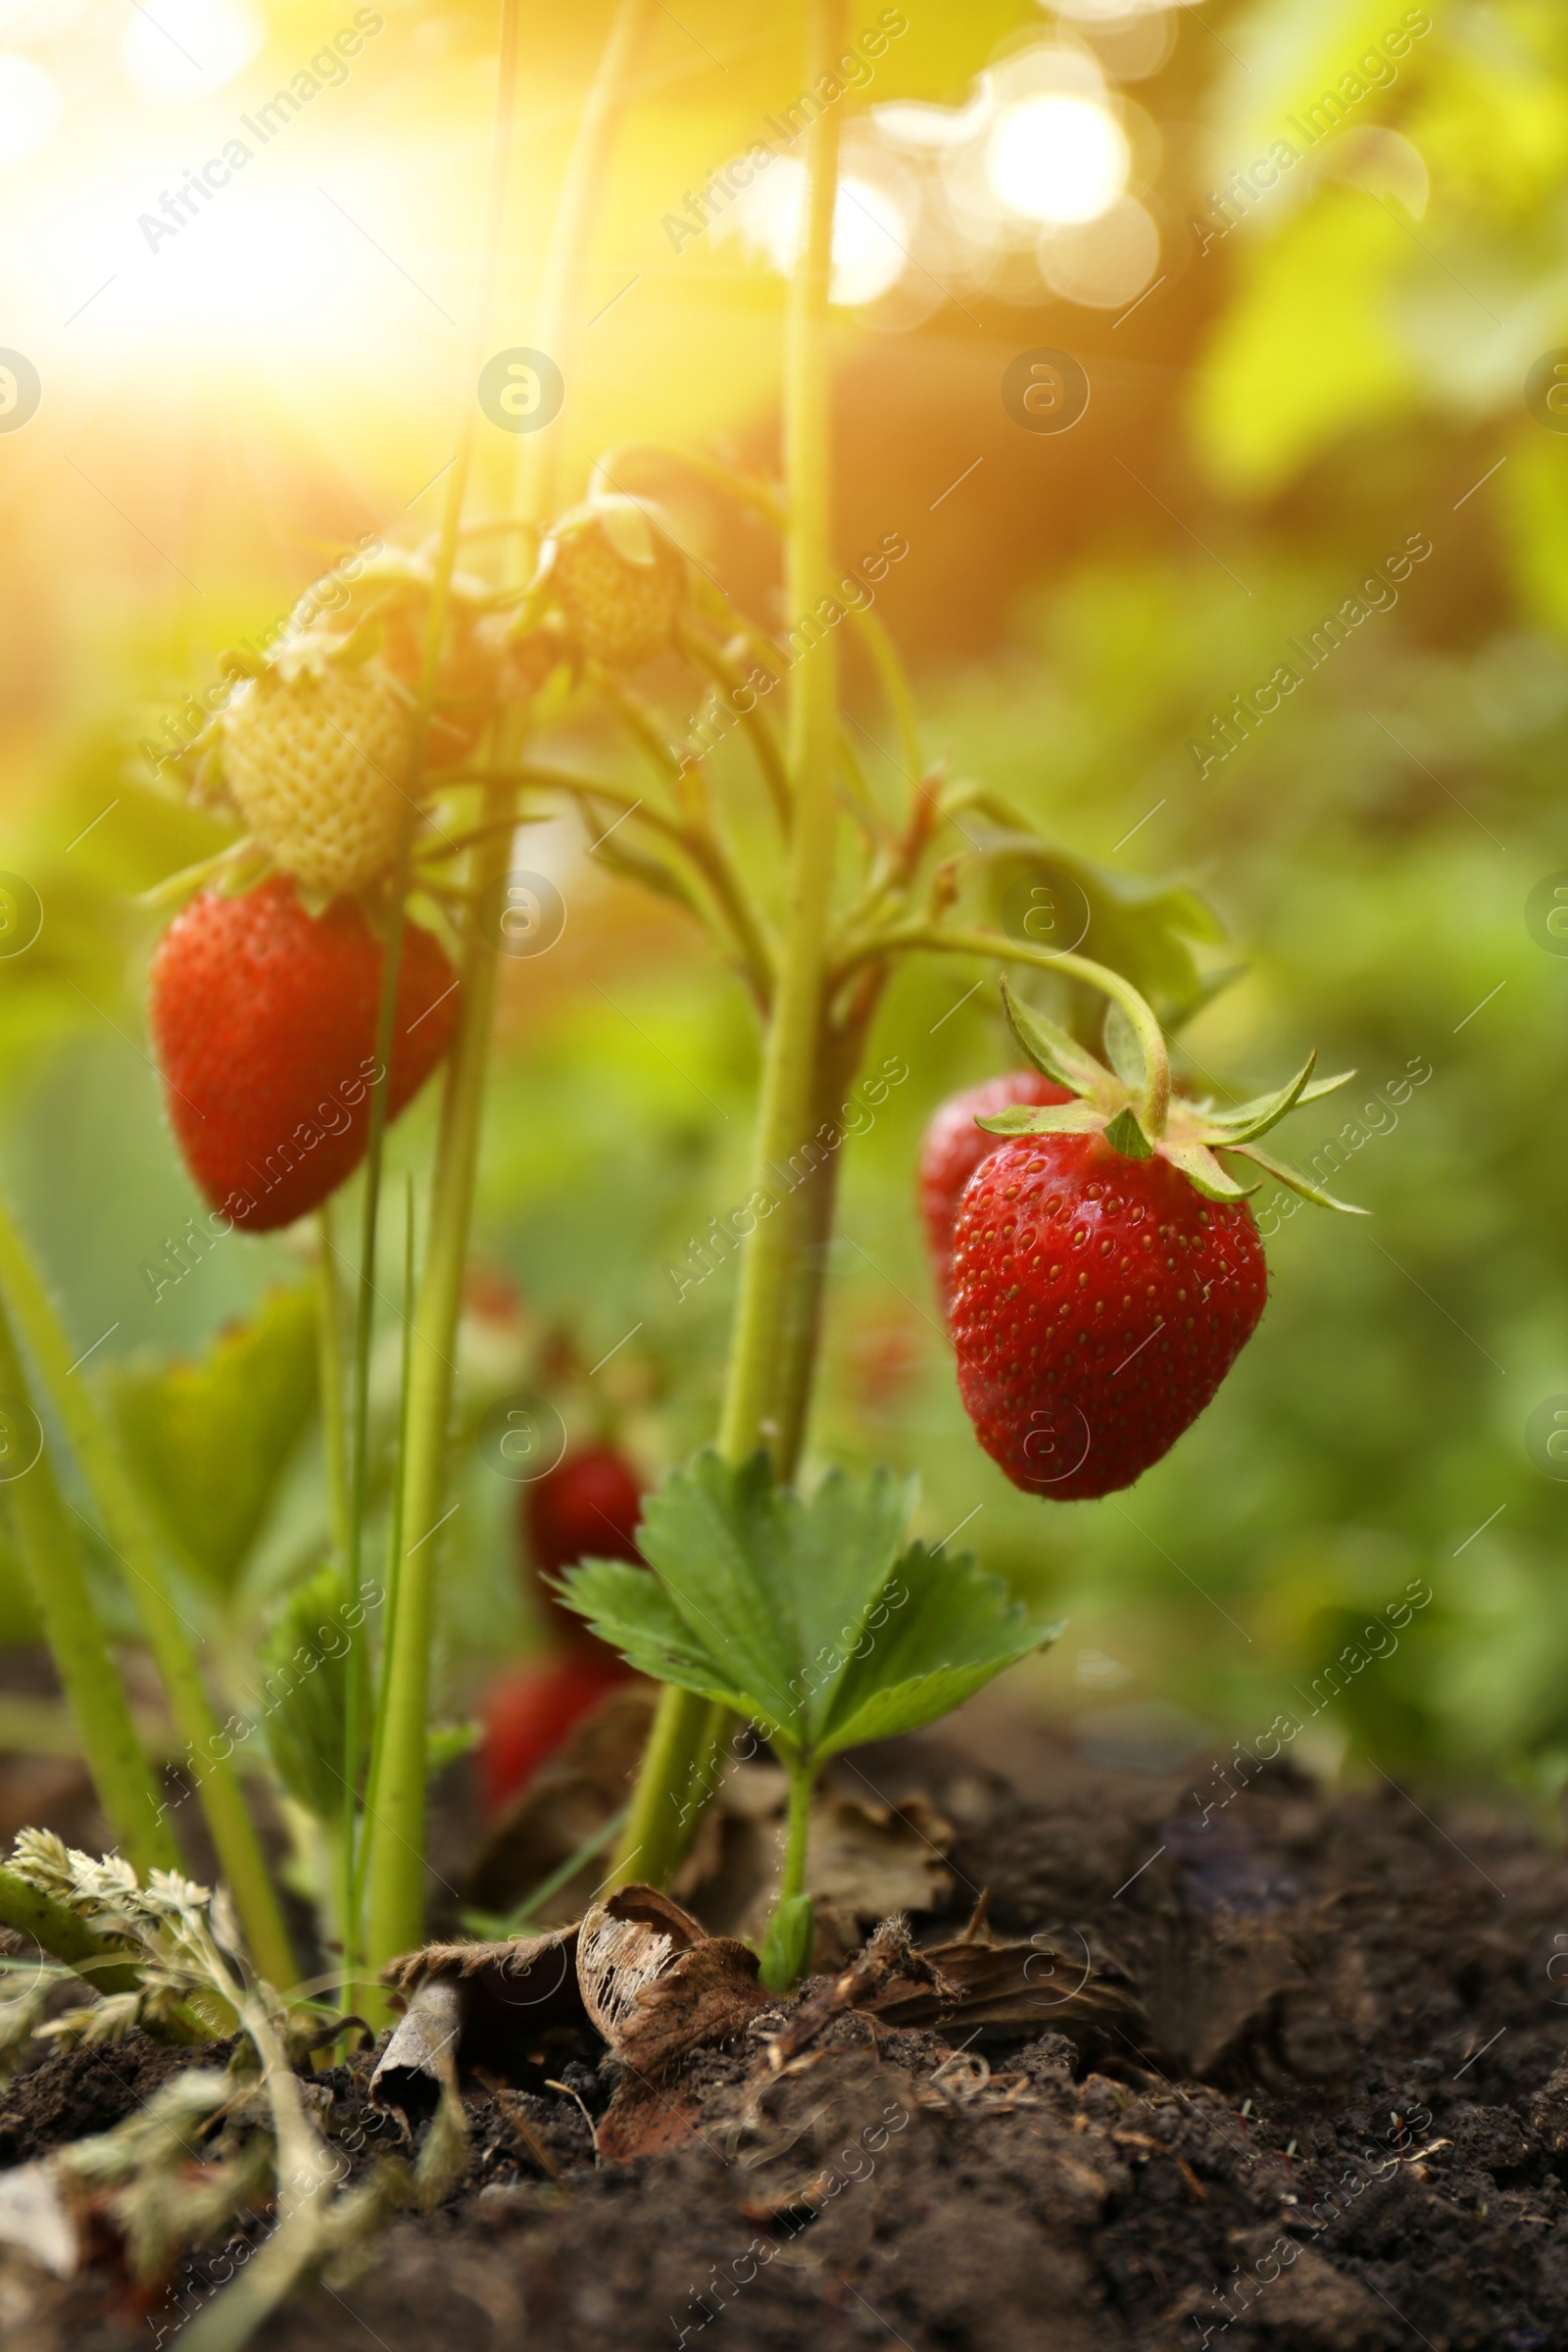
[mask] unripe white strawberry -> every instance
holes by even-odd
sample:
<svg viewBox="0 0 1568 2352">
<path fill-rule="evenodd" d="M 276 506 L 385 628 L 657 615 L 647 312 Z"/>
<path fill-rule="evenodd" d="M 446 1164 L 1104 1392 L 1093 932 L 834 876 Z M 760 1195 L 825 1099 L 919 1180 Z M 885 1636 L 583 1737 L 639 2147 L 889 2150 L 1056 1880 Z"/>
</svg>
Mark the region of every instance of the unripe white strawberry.
<svg viewBox="0 0 1568 2352">
<path fill-rule="evenodd" d="M 622 497 L 600 497 L 561 518 L 542 552 L 541 561 L 568 633 L 583 654 L 612 668 L 636 667 L 669 648 L 685 598 L 686 568 L 682 558 L 638 502 Z"/>
<path fill-rule="evenodd" d="M 220 736 L 223 781 L 240 815 L 279 866 L 310 890 L 333 898 L 361 891 L 391 864 L 404 811 L 413 745 L 413 717 L 408 699 L 378 662 L 345 659 L 340 641 L 318 636 L 297 640 L 258 675 L 239 684 L 221 715 Z"/>
</svg>

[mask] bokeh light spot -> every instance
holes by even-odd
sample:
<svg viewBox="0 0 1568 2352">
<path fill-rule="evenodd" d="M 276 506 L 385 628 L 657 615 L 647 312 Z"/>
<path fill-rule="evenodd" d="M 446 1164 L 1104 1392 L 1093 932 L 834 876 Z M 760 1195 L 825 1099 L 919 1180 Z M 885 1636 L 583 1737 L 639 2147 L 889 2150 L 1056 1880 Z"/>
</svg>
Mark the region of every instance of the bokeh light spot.
<svg viewBox="0 0 1568 2352">
<path fill-rule="evenodd" d="M 988 155 L 988 176 L 996 196 L 1015 214 L 1044 222 L 1066 223 L 1095 220 L 1114 203 L 1125 187 L 1130 162 L 1126 138 L 1108 109 L 1091 99 L 1068 95 L 1043 95 L 1006 110 L 993 134 Z"/>
</svg>

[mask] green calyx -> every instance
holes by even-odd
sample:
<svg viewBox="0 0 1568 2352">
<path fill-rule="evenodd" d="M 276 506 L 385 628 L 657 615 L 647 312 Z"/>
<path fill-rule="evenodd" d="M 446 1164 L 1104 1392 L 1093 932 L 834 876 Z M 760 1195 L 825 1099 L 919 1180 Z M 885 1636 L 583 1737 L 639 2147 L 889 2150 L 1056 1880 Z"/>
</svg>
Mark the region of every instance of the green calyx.
<svg viewBox="0 0 1568 2352">
<path fill-rule="evenodd" d="M 1152 1110 L 1141 1036 L 1119 1004 L 1112 1005 L 1106 1024 L 1106 1047 L 1114 1067 L 1107 1067 L 1046 1016 L 1021 1004 L 1003 980 L 1003 1007 L 1017 1044 L 1034 1066 L 1076 1099 L 1061 1105 L 1014 1105 L 976 1121 L 984 1131 L 1005 1138 L 1052 1134 L 1101 1134 L 1109 1146 L 1133 1161 L 1159 1155 L 1177 1167 L 1203 1197 L 1234 1203 L 1259 1188 L 1239 1182 L 1215 1154 L 1219 1152 L 1250 1162 L 1267 1176 L 1319 1205 L 1352 1215 L 1370 1212 L 1334 1198 L 1291 1166 L 1259 1149 L 1257 1141 L 1298 1105 L 1321 1099 L 1347 1083 L 1353 1071 L 1314 1081 L 1315 1051 L 1293 1079 L 1275 1092 L 1224 1111 L 1172 1095 L 1165 1100 L 1162 1116 Z"/>
</svg>

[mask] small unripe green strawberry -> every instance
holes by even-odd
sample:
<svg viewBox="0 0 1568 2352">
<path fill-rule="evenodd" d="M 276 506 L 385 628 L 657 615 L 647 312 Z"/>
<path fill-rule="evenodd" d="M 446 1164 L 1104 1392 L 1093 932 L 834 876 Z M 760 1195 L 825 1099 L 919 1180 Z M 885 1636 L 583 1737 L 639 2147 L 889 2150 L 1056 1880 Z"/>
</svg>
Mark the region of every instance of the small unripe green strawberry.
<svg viewBox="0 0 1568 2352">
<path fill-rule="evenodd" d="M 339 641 L 317 636 L 296 641 L 260 674 L 238 685 L 221 715 L 220 732 L 223 783 L 244 821 L 281 868 L 309 890 L 333 898 L 359 892 L 391 865 L 406 796 L 413 741 L 412 714 L 407 697 L 377 662 L 342 660 Z"/>
<path fill-rule="evenodd" d="M 639 666 L 669 648 L 684 599 L 686 583 L 684 561 L 634 501 L 607 498 L 575 512 L 558 524 L 543 557 L 565 628 L 582 655 L 616 669 Z"/>
</svg>

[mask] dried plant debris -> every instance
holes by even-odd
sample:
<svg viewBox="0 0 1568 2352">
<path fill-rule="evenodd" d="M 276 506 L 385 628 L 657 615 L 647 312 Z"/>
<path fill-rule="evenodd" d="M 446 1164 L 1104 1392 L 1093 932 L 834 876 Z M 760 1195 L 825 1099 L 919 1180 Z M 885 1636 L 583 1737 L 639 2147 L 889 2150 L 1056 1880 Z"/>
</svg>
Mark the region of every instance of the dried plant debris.
<svg viewBox="0 0 1568 2352">
<path fill-rule="evenodd" d="M 624 1805 L 651 1727 L 656 1698 L 650 1687 L 638 1684 L 613 1688 L 573 1729 L 560 1749 L 541 1765 L 491 1831 L 465 1883 L 464 1900 L 479 1912 L 506 1915 L 598 1838 Z M 597 1853 L 551 1896 L 539 1915 L 549 1925 L 575 1920 L 602 1880 L 607 1866 Z"/>
</svg>

